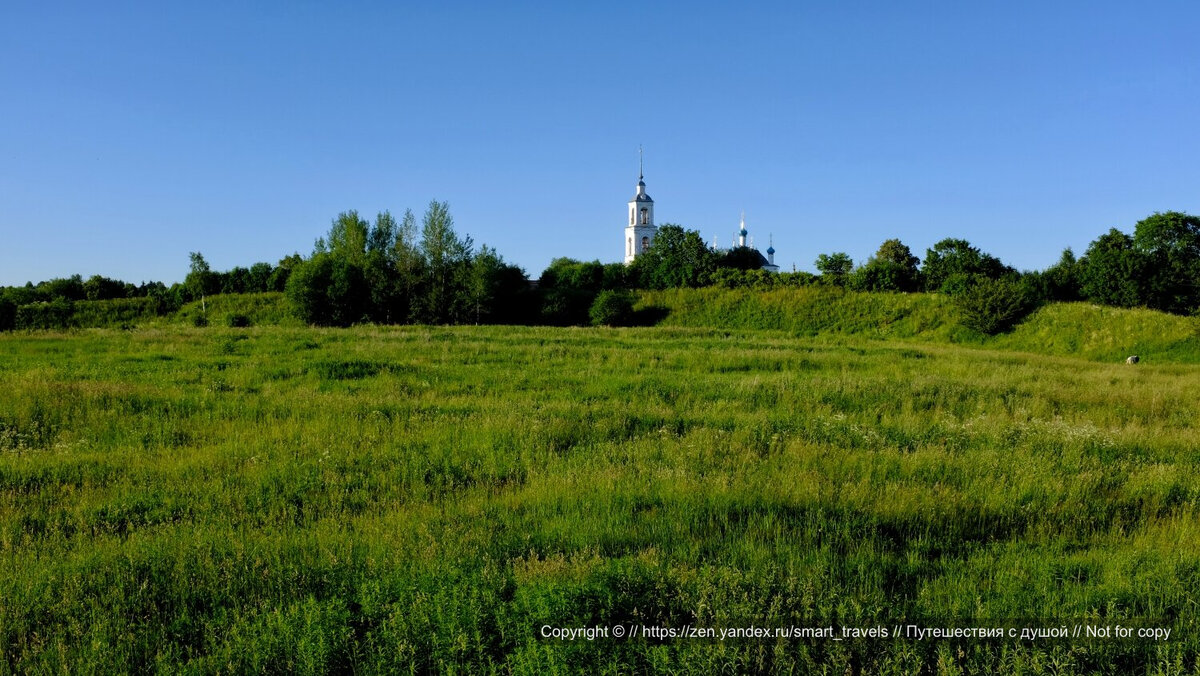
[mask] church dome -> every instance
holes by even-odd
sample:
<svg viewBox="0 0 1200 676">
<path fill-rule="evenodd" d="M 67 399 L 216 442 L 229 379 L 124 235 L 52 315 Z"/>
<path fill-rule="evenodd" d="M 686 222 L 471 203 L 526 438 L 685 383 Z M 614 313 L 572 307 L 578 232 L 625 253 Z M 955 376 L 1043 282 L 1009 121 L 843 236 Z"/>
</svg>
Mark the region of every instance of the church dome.
<svg viewBox="0 0 1200 676">
<path fill-rule="evenodd" d="M 637 202 L 648 202 L 652 203 L 653 201 L 645 191 L 645 182 L 640 176 L 637 186 L 637 191 L 632 201 Z"/>
</svg>

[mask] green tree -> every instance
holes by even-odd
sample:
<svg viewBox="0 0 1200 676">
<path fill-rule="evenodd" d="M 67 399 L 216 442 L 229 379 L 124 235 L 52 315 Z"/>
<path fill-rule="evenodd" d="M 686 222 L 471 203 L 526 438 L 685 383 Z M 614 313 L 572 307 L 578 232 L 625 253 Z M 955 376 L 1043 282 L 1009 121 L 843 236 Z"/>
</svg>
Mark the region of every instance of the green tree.
<svg viewBox="0 0 1200 676">
<path fill-rule="evenodd" d="M 844 284 L 853 267 L 853 261 L 848 254 L 841 252 L 837 252 L 830 254 L 820 254 L 814 263 L 820 274 L 823 282 L 840 286 Z"/>
<path fill-rule="evenodd" d="M 417 229 L 415 216 L 411 210 L 406 210 L 396 229 L 390 256 L 395 267 L 397 278 L 397 285 L 393 315 L 398 322 L 412 321 L 415 317 L 418 309 L 418 300 L 425 276 L 425 264 L 417 240 Z"/>
<path fill-rule="evenodd" d="M 537 321 L 539 307 L 536 296 L 531 289 L 524 270 L 516 265 L 503 264 L 494 277 L 494 288 L 492 294 L 492 304 L 489 320 L 494 323 L 519 324 L 529 324 Z M 619 267 L 625 267 L 618 263 Z"/>
<path fill-rule="evenodd" d="M 309 324 L 333 326 L 348 326 L 363 319 L 366 308 L 366 282 L 361 268 L 346 260 L 327 251 L 316 253 L 309 259 L 294 268 L 287 282 L 286 293 L 301 318 Z"/>
<path fill-rule="evenodd" d="M 634 300 L 632 293 L 626 290 L 602 290 L 596 297 L 589 309 L 589 317 L 593 326 L 626 326 L 632 323 L 634 312 L 633 308 Z"/>
<path fill-rule="evenodd" d="M 77 301 L 86 299 L 85 287 L 81 275 L 77 274 L 64 278 L 56 278 L 42 282 L 37 285 L 38 294 L 42 300 L 49 301 L 56 299 L 62 299 L 66 301 Z"/>
<path fill-rule="evenodd" d="M 1081 283 L 1082 266 L 1070 248 L 1066 248 L 1062 253 L 1058 262 L 1039 273 L 1031 273 L 1026 276 L 1034 286 L 1038 297 L 1045 300 L 1062 301 L 1076 301 L 1082 299 Z"/>
<path fill-rule="evenodd" d="M 926 290 L 953 293 L 964 289 L 975 276 L 995 280 L 1014 271 L 996 258 L 979 250 L 963 239 L 946 238 L 927 250 L 922 270 Z"/>
<path fill-rule="evenodd" d="M 465 290 L 467 308 L 471 321 L 477 325 L 483 323 L 489 319 L 493 308 L 500 275 L 504 267 L 503 259 L 497 254 L 496 250 L 483 245 L 471 261 Z"/>
<path fill-rule="evenodd" d="M 459 238 L 455 231 L 447 202 L 430 201 L 423 219 L 419 249 L 424 261 L 425 280 L 423 294 L 419 304 L 421 320 L 427 323 L 452 323 L 458 321 L 465 313 L 464 288 L 473 244 L 469 237 Z"/>
<path fill-rule="evenodd" d="M 125 285 L 122 282 L 98 275 L 94 275 L 83 283 L 83 291 L 87 300 L 107 300 L 127 297 Z"/>
<path fill-rule="evenodd" d="M 14 329 L 16 324 L 16 319 L 17 305 L 7 293 L 0 295 L 0 331 L 9 331 Z"/>
<path fill-rule="evenodd" d="M 1008 331 L 1036 308 L 1036 301 L 1027 286 L 1014 276 L 1009 276 L 999 279 L 991 279 L 977 274 L 963 291 L 954 295 L 954 302 L 960 312 L 962 325 L 988 335 Z"/>
<path fill-rule="evenodd" d="M 601 275 L 601 283 L 600 288 L 607 290 L 626 289 L 630 288 L 630 272 L 629 267 L 622 263 L 614 263 L 604 264 Z"/>
<path fill-rule="evenodd" d="M 1133 307 L 1148 304 L 1145 281 L 1150 263 L 1146 254 L 1135 246 L 1133 238 L 1114 228 L 1090 244 L 1080 264 L 1079 272 L 1081 292 L 1084 297 L 1094 302 L 1121 307 Z"/>
<path fill-rule="evenodd" d="M 328 325 L 331 314 L 328 292 L 331 277 L 332 259 L 326 250 L 314 255 L 293 268 L 286 283 L 286 295 L 301 319 L 311 325 Z"/>
<path fill-rule="evenodd" d="M 362 267 L 365 262 L 370 225 L 365 219 L 361 218 L 356 210 L 349 210 L 339 214 L 331 223 L 330 229 L 325 237 L 318 239 L 314 246 L 314 253 L 328 253 L 340 259 Z"/>
<path fill-rule="evenodd" d="M 919 259 L 912 254 L 911 250 L 898 239 L 889 239 L 882 243 L 876 254 L 852 273 L 848 281 L 850 288 L 868 291 L 894 291 L 909 292 L 918 290 L 920 286 L 920 274 L 918 268 Z"/>
<path fill-rule="evenodd" d="M 273 273 L 273 269 L 270 263 L 264 262 L 259 262 L 252 265 L 249 269 L 248 291 L 259 293 L 265 292 L 273 290 L 271 284 L 271 277 Z"/>
<path fill-rule="evenodd" d="M 1145 256 L 1148 263 L 1143 280 L 1146 304 L 1152 308 L 1185 315 L 1200 306 L 1200 261 L 1200 218 L 1179 212 L 1169 211 L 1164 213 L 1156 213 L 1138 222 L 1135 227 L 1133 245 Z"/>
<path fill-rule="evenodd" d="M 366 303 L 366 314 L 372 322 L 390 324 L 403 319 L 396 315 L 398 302 L 396 297 L 398 293 L 397 275 L 394 263 L 386 251 L 371 248 L 367 253 L 361 271 L 369 297 Z"/>
<path fill-rule="evenodd" d="M 393 323 L 407 319 L 407 312 L 402 308 L 398 297 L 400 293 L 399 276 L 394 255 L 399 226 L 390 212 L 386 210 L 377 214 L 375 221 L 369 228 L 365 242 L 365 257 L 362 264 L 363 273 L 370 296 L 367 313 L 371 320 L 380 323 Z"/>
<path fill-rule="evenodd" d="M 235 266 L 225 273 L 220 275 L 221 281 L 221 292 L 226 294 L 241 293 L 247 293 L 250 289 L 250 273 L 249 269 L 239 266 Z"/>
<path fill-rule="evenodd" d="M 558 258 L 553 260 L 539 278 L 538 289 L 542 298 L 542 320 L 557 325 L 580 325 L 588 323 L 588 312 L 597 294 L 604 289 L 606 277 L 611 278 L 608 268 L 597 261 L 582 262 L 568 258 Z"/>
<path fill-rule="evenodd" d="M 189 272 L 184 281 L 184 286 L 192 300 L 200 300 L 202 304 L 202 312 L 206 315 L 206 296 L 215 294 L 218 290 L 219 279 L 212 271 L 209 265 L 200 252 L 189 252 Z"/>
<path fill-rule="evenodd" d="M 697 231 L 687 230 L 677 224 L 665 224 L 657 228 L 651 247 L 637 256 L 631 265 L 630 274 L 641 288 L 656 289 L 705 286 L 709 283 L 712 274 L 716 268 L 717 256 L 704 242 Z"/>
<path fill-rule="evenodd" d="M 303 258 L 297 253 L 282 258 L 272 271 L 268 283 L 268 290 L 273 291 L 281 292 L 285 291 L 287 281 L 293 269 L 303 262 Z"/>
<path fill-rule="evenodd" d="M 367 235 L 365 246 L 366 252 L 378 252 L 390 256 L 393 251 L 399 228 L 399 225 L 388 210 L 378 213 L 374 222 L 371 226 Z"/>
</svg>

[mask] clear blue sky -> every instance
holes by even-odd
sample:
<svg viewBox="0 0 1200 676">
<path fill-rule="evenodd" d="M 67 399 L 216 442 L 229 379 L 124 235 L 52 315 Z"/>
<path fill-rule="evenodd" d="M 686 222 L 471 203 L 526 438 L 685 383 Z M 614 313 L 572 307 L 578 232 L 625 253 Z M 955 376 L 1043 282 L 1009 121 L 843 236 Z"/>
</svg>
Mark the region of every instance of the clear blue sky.
<svg viewBox="0 0 1200 676">
<path fill-rule="evenodd" d="M 430 199 L 449 201 L 457 228 L 537 276 L 554 256 L 620 261 L 626 204 L 635 189 L 639 143 L 646 148 L 646 180 L 659 223 L 676 222 L 729 246 L 742 209 L 759 249 L 772 233 L 782 268 L 810 269 L 818 253 L 842 250 L 862 261 L 886 238 L 899 237 L 918 254 L 946 235 L 963 237 L 1020 269 L 1044 268 L 1068 245 L 1079 253 L 1110 226 L 1128 230 L 1155 210 L 1200 211 L 1200 59 L 1195 36 L 1200 6 L 1193 2 L 920 2 L 636 3 L 494 2 L 63 3 L 5 2 L 0 38 L 0 285 L 81 273 L 134 281 L 183 279 L 189 251 L 200 250 L 217 270 L 309 251 L 340 210 L 422 212 Z"/>
</svg>

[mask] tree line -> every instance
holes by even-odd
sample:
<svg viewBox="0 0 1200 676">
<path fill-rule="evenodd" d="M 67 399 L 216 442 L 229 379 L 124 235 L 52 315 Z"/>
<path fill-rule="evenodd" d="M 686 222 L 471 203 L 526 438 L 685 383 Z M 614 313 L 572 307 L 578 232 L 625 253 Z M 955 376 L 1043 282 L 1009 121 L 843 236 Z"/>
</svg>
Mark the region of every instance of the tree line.
<svg viewBox="0 0 1200 676">
<path fill-rule="evenodd" d="M 50 327 L 70 316 L 73 302 L 138 298 L 147 313 L 170 314 L 187 302 L 225 293 L 284 292 L 299 317 L 312 325 L 344 326 L 364 322 L 386 324 L 407 323 L 627 324 L 653 320 L 652 314 L 634 312 L 633 290 L 711 286 L 758 289 L 818 284 L 862 291 L 943 293 L 953 298 L 968 326 L 988 334 L 1006 330 L 1045 301 L 1087 301 L 1121 307 L 1146 307 L 1183 315 L 1200 311 L 1200 218 L 1179 212 L 1156 213 L 1136 223 L 1132 236 L 1114 228 L 1094 240 L 1080 258 L 1067 248 L 1056 263 L 1043 271 L 1020 272 L 961 238 L 947 238 L 933 245 L 921 259 L 897 238 L 884 241 L 874 255 L 857 265 L 844 251 L 820 254 L 814 262 L 819 274 L 800 272 L 769 273 L 761 270 L 762 256 L 750 247 L 714 251 L 697 232 L 671 223 L 659 227 L 653 244 L 629 265 L 556 258 L 535 281 L 488 246 L 475 247 L 471 237 L 458 235 L 447 203 L 431 201 L 420 222 L 409 209 L 398 220 L 386 210 L 369 222 L 353 210 L 338 215 L 307 257 L 293 253 L 275 264 L 261 263 L 214 272 L 200 253 L 192 252 L 189 272 L 183 283 L 167 286 L 157 281 L 135 285 L 98 276 L 84 280 L 78 276 L 0 289 L 0 329 Z"/>
<path fill-rule="evenodd" d="M 494 249 L 483 245 L 476 250 L 470 237 L 457 235 L 447 203 L 431 201 L 419 225 L 410 209 L 398 221 L 387 210 L 378 214 L 372 224 L 351 209 L 335 218 L 327 235 L 317 240 L 312 254 L 295 267 L 284 289 L 300 317 L 310 324 L 344 326 L 359 322 L 444 324 L 451 323 L 522 323 L 528 320 L 530 290 L 523 269 L 506 263 Z"/>
</svg>

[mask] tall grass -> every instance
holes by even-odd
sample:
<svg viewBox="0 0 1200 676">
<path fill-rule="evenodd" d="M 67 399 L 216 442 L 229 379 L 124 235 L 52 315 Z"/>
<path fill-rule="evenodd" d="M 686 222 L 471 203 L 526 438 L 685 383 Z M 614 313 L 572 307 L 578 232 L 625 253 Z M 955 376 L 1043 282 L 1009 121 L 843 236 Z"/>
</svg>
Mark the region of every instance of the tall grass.
<svg viewBox="0 0 1200 676">
<path fill-rule="evenodd" d="M 815 286 L 764 291 L 711 288 L 642 292 L 639 308 L 658 308 L 665 317 L 662 325 L 783 331 L 800 336 L 851 336 L 960 344 L 1115 362 L 1134 354 L 1150 361 L 1200 363 L 1200 319 L 1141 309 L 1122 309 L 1083 303 L 1050 303 L 1031 315 L 1010 332 L 989 338 L 960 326 L 955 308 L 945 295 L 853 292 L 835 288 Z"/>
<path fill-rule="evenodd" d="M 209 297 L 202 301 L 189 302 L 170 317 L 170 323 L 177 323 L 192 326 L 199 315 L 205 317 L 210 324 L 216 326 L 228 326 L 232 317 L 240 315 L 247 318 L 252 325 L 300 326 L 304 324 L 295 314 L 283 293 L 275 292 L 266 293 L 224 294 Z"/>
<path fill-rule="evenodd" d="M 1102 361 L 1120 361 L 1133 354 L 1150 361 L 1200 363 L 1200 318 L 1184 317 L 1151 310 L 1114 308 L 1086 303 L 1057 303 L 1046 306 L 1028 318 L 1010 334 L 995 338 L 989 344 L 999 348 L 1016 349 L 1049 354 L 1072 355 Z"/>
<path fill-rule="evenodd" d="M 808 673 L 1182 673 L 1196 670 L 1200 542 L 1197 538 L 1200 382 L 1193 366 L 1120 365 L 951 346 L 719 329 L 369 328 L 342 330 L 213 327 L 0 335 L 0 658 L 11 671 L 292 671 L 733 672 L 775 670 Z M 721 627 L 1009 621 L 1039 624 L 1145 622 L 1175 630 L 1165 645 L 1145 641 L 647 640 L 551 641 L 538 637 L 540 626 L 648 625 Z"/>
<path fill-rule="evenodd" d="M 641 292 L 640 307 L 657 307 L 667 310 L 664 325 L 779 330 L 803 336 L 833 333 L 885 338 L 917 338 L 948 341 L 969 332 L 957 326 L 953 306 L 944 295 L 936 294 L 921 294 L 854 292 L 835 287 L 807 286 L 767 290 L 708 288 Z"/>
</svg>

